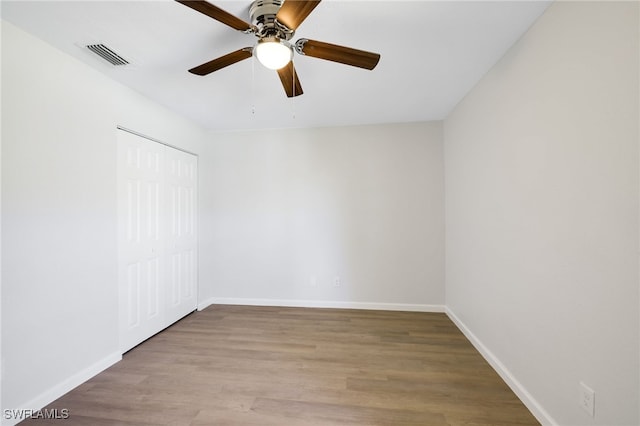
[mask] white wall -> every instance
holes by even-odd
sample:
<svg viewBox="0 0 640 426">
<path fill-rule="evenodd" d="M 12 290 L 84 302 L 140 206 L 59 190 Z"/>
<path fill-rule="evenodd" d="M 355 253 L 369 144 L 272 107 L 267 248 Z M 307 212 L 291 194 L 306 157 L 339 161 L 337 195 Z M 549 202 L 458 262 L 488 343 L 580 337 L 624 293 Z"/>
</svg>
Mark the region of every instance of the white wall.
<svg viewBox="0 0 640 426">
<path fill-rule="evenodd" d="M 208 303 L 259 303 L 316 306 L 341 306 L 441 310 L 444 300 L 444 222 L 442 136 L 441 123 L 406 124 L 211 134 L 205 156 L 208 169 L 202 169 L 202 180 L 207 183 L 200 200 L 204 219 L 201 224 L 202 244 L 201 299 Z M 342 278 L 340 288 L 333 285 L 334 276 Z M 317 286 L 310 285 L 312 277 L 316 278 Z"/>
<path fill-rule="evenodd" d="M 638 181 L 639 92 L 638 77 L 638 2 L 556 2 L 467 96 L 445 121 L 446 241 L 446 303 L 452 313 L 509 377 L 529 399 L 528 403 L 544 421 L 562 424 L 638 425 L 639 378 Z M 583 381 L 596 391 L 596 418 L 590 418 L 578 406 L 578 382 Z"/>
<path fill-rule="evenodd" d="M 7 22 L 2 22 L 2 340 L 4 376 L 2 386 L 2 408 L 37 408 L 118 359 L 118 317 L 116 263 L 116 126 L 121 125 L 197 153 L 205 136 L 201 130 L 83 64 L 23 32 Z"/>
</svg>

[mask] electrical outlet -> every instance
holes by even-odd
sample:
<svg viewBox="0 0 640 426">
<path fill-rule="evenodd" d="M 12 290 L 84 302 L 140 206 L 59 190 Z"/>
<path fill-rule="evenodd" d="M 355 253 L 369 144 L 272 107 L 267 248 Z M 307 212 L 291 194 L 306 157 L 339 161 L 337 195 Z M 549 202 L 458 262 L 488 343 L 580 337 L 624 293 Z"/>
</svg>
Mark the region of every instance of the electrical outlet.
<svg viewBox="0 0 640 426">
<path fill-rule="evenodd" d="M 579 405 L 592 417 L 594 417 L 595 411 L 595 391 L 582 382 L 579 382 Z"/>
<path fill-rule="evenodd" d="M 335 276 L 334 279 L 334 287 L 340 287 L 341 285 L 341 280 L 339 276 Z"/>
</svg>

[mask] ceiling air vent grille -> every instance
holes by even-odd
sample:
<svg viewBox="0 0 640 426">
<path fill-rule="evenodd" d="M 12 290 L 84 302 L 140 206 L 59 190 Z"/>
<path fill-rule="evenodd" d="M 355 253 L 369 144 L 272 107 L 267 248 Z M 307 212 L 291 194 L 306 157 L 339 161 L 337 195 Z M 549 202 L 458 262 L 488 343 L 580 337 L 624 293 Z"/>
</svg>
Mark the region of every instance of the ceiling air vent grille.
<svg viewBox="0 0 640 426">
<path fill-rule="evenodd" d="M 106 46 L 102 44 L 92 44 L 85 46 L 90 50 L 104 59 L 110 63 L 115 66 L 126 65 L 130 63 L 122 57 Z"/>
</svg>

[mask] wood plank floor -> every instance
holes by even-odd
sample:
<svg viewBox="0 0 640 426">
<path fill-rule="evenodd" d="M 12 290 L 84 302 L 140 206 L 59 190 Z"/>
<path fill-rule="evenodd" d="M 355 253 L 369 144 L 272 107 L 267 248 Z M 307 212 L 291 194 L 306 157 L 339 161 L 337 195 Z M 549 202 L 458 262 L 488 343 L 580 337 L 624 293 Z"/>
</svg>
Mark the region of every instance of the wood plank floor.
<svg viewBox="0 0 640 426">
<path fill-rule="evenodd" d="M 217 305 L 191 315 L 125 354 L 123 360 L 49 405 L 49 409 L 69 409 L 70 418 L 63 420 L 34 419 L 20 424 L 92 425 L 280 425 L 538 425 L 537 421 L 448 318 L 445 314 L 404 312 L 236 306 Z"/>
</svg>

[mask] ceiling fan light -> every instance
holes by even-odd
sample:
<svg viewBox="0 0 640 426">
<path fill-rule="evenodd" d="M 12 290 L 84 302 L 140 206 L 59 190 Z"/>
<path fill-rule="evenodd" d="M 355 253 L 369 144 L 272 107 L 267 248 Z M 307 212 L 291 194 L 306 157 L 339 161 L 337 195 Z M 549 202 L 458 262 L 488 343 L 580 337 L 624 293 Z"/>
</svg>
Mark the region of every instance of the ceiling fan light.
<svg viewBox="0 0 640 426">
<path fill-rule="evenodd" d="M 276 37 L 270 37 L 259 40 L 255 47 L 255 54 L 262 65 L 270 69 L 276 70 L 284 67 L 290 62 L 293 56 L 293 51 L 289 43 Z"/>
</svg>

